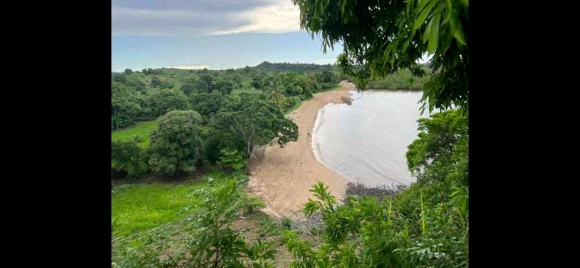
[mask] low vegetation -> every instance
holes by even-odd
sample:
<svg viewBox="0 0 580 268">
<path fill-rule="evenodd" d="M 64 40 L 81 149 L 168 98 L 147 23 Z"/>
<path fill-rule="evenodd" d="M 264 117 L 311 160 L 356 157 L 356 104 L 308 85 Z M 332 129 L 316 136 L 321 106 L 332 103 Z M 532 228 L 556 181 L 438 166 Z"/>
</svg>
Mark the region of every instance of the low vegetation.
<svg viewBox="0 0 580 268">
<path fill-rule="evenodd" d="M 155 128 L 157 124 L 155 120 L 151 120 L 149 121 L 145 121 L 136 123 L 136 125 L 130 128 L 113 131 L 111 133 L 111 138 L 113 142 L 133 141 L 136 137 L 140 137 L 141 141 L 137 144 L 143 148 L 149 147 L 150 141 L 150 134 Z"/>
<path fill-rule="evenodd" d="M 149 185 L 131 184 L 116 187 L 112 190 L 113 200 L 112 222 L 113 230 L 113 252 L 112 267 L 273 267 L 288 266 L 290 257 L 285 250 L 282 237 L 285 227 L 269 218 L 258 209 L 264 206 L 259 199 L 249 196 L 242 190 L 248 178 L 238 173 L 227 173 L 213 172 L 205 175 L 200 179 L 169 184 L 154 183 Z"/>
</svg>

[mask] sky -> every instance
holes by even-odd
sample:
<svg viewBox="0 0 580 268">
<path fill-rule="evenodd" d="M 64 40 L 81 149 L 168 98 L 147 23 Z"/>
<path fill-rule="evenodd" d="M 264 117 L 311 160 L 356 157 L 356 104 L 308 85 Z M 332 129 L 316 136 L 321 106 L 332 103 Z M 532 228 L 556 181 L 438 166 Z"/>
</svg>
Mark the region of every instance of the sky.
<svg viewBox="0 0 580 268">
<path fill-rule="evenodd" d="M 126 69 L 139 70 L 146 68 L 176 68 L 193 69 L 200 68 L 217 69 L 240 68 L 257 65 L 263 61 L 276 62 L 292 62 L 324 64 L 335 63 L 337 57 L 342 51 L 341 44 L 335 44 L 334 50 L 329 49 L 326 54 L 323 53 L 321 40 L 318 36 L 313 37 L 299 27 L 299 9 L 289 0 L 112 0 L 112 71 L 120 72 Z"/>
</svg>

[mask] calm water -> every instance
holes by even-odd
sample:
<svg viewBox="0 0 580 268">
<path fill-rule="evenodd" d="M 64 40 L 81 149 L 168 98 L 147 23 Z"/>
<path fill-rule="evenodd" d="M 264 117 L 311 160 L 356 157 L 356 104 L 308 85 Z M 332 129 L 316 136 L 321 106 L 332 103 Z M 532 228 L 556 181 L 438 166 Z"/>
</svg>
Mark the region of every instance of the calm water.
<svg viewBox="0 0 580 268">
<path fill-rule="evenodd" d="M 333 170 L 343 175 L 348 181 L 361 183 L 371 187 L 398 184 L 408 185 L 415 181 L 407 167 L 405 155 L 408 147 L 417 137 L 417 120 L 421 117 L 427 117 L 427 112 L 421 116 L 418 103 L 422 96 L 422 92 L 396 91 L 367 91 L 359 93 L 351 90 L 352 105 L 340 104 L 328 104 L 319 111 L 314 128 L 312 139 L 312 144 L 317 160 Z"/>
</svg>

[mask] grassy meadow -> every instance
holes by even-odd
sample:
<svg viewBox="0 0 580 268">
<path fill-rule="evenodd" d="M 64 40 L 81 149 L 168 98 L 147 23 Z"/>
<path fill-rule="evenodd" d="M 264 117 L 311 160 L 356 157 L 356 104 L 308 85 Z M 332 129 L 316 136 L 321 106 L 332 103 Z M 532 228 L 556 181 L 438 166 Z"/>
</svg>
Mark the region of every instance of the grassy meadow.
<svg viewBox="0 0 580 268">
<path fill-rule="evenodd" d="M 149 147 L 150 141 L 149 134 L 156 128 L 157 124 L 156 120 L 150 120 L 152 121 L 139 122 L 133 127 L 126 129 L 112 131 L 111 140 L 116 142 L 133 140 L 135 136 L 141 136 L 142 140 L 138 145 L 144 148 Z"/>
<path fill-rule="evenodd" d="M 125 236 L 148 230 L 176 220 L 187 214 L 189 210 L 202 202 L 192 194 L 194 191 L 202 188 L 208 183 L 199 181 L 181 184 L 163 184 L 159 183 L 149 184 L 130 184 L 119 187 L 113 191 L 112 208 L 113 234 L 116 236 Z"/>
</svg>

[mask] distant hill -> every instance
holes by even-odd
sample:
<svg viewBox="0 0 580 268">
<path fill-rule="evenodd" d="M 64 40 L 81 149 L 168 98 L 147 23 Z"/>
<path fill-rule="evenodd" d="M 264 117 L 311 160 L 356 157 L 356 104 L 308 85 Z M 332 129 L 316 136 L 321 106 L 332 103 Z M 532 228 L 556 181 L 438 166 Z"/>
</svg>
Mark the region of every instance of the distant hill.
<svg viewBox="0 0 580 268">
<path fill-rule="evenodd" d="M 331 64 L 322 65 L 306 63 L 272 63 L 265 61 L 256 66 L 251 68 L 257 71 L 262 72 L 276 71 L 283 72 L 301 72 L 322 71 L 334 71 L 338 70 Z"/>
</svg>

